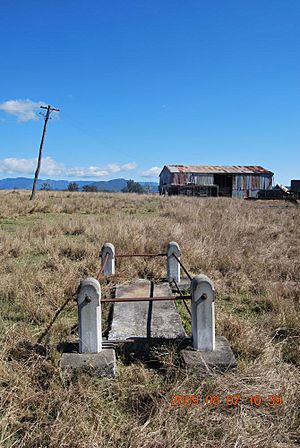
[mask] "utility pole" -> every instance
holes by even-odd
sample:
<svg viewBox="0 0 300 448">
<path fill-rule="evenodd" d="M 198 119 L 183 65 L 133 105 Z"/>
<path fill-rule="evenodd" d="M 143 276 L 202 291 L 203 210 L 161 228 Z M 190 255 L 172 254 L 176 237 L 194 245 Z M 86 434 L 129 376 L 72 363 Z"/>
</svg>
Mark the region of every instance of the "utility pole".
<svg viewBox="0 0 300 448">
<path fill-rule="evenodd" d="M 45 109 L 46 109 L 45 119 L 44 124 L 42 136 L 39 149 L 39 153 L 36 171 L 35 174 L 32 190 L 31 197 L 30 195 L 30 200 L 33 200 L 35 196 L 36 190 L 36 185 L 38 178 L 40 170 L 41 163 L 42 157 L 42 153 L 47 124 L 50 117 L 51 112 L 55 111 L 59 113 L 59 109 L 55 109 L 50 105 L 46 106 L 40 106 L 40 108 Z"/>
</svg>

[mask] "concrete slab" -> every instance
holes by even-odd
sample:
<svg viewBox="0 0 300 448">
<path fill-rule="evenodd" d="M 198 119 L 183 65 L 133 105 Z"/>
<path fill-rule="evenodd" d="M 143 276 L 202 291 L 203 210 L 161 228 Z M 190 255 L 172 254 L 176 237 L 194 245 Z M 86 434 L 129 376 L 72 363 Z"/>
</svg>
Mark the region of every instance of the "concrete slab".
<svg viewBox="0 0 300 448">
<path fill-rule="evenodd" d="M 144 342 L 151 340 L 159 340 L 159 342 L 186 338 L 187 336 L 182 325 L 180 317 L 173 301 L 164 301 L 150 302 L 133 302 L 115 303 L 114 306 L 111 328 L 108 337 L 108 341 L 140 340 Z M 127 297 L 149 297 L 150 289 L 150 281 L 142 279 L 140 279 L 128 284 L 117 286 L 116 293 L 116 298 Z M 172 293 L 168 283 L 163 283 L 154 286 L 154 296 L 170 296 Z"/>
<path fill-rule="evenodd" d="M 113 378 L 117 376 L 117 370 L 115 350 L 108 348 L 101 351 L 101 352 L 92 354 L 88 353 L 78 353 L 74 352 L 70 353 L 63 353 L 60 363 L 60 367 L 63 369 L 77 369 L 82 370 L 89 369 L 93 371 L 93 373 L 100 377 L 109 377 Z"/>
<path fill-rule="evenodd" d="M 181 355 L 182 353 L 183 361 L 187 368 L 193 371 L 201 373 L 207 373 L 215 371 L 225 371 L 237 367 L 235 357 L 228 342 L 226 338 L 222 336 L 216 336 L 216 349 L 210 352 L 198 351 L 195 350 L 190 347 L 186 349 L 182 350 Z"/>
</svg>

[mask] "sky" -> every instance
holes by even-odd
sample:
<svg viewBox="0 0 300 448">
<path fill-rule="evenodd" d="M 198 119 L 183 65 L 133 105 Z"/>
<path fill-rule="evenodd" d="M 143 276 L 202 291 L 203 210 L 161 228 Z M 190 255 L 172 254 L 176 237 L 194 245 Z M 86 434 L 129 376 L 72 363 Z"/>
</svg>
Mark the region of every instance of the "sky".
<svg viewBox="0 0 300 448">
<path fill-rule="evenodd" d="M 261 165 L 275 173 L 275 181 L 288 185 L 293 178 L 300 179 L 300 0 L 109 0 L 53 0 L 47 3 L 36 0 L 0 0 L 0 177 L 28 177 L 34 174 L 43 123 L 40 106 L 49 104 L 61 110 L 48 121 L 40 178 L 105 180 L 122 177 L 143 181 L 157 181 L 160 170 L 166 164 L 231 165 Z"/>
</svg>

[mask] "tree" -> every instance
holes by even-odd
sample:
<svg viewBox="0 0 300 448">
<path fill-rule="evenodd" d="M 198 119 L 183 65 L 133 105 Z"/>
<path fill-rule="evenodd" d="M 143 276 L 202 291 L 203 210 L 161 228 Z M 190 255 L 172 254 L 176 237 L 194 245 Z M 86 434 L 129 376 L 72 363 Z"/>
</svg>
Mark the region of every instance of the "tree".
<svg viewBox="0 0 300 448">
<path fill-rule="evenodd" d="M 75 192 L 79 191 L 79 185 L 75 182 L 70 182 L 68 185 L 67 189 L 69 189 L 67 190 L 71 192 Z"/>
<path fill-rule="evenodd" d="M 85 192 L 97 192 L 98 190 L 97 186 L 95 185 L 83 185 L 82 190 Z"/>
<path fill-rule="evenodd" d="M 49 191 L 51 190 L 51 187 L 49 183 L 48 182 L 44 182 L 41 186 L 40 190 Z"/>
<path fill-rule="evenodd" d="M 152 187 L 150 186 L 152 185 L 147 185 L 147 184 L 143 186 L 144 191 L 146 194 L 150 194 L 154 192 Z"/>
<path fill-rule="evenodd" d="M 142 186 L 142 185 L 135 181 L 130 179 L 130 180 L 127 181 L 127 186 L 121 190 L 125 193 L 127 192 L 132 193 L 136 193 L 141 194 L 145 192 Z"/>
</svg>

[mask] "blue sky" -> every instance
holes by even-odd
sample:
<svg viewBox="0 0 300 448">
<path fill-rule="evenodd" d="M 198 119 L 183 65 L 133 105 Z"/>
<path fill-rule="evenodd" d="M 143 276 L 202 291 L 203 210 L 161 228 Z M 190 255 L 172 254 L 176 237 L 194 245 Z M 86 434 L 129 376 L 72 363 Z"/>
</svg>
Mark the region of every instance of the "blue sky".
<svg viewBox="0 0 300 448">
<path fill-rule="evenodd" d="M 300 4 L 297 0 L 211 0 L 153 0 L 149 1 L 53 0 L 49 3 L 38 0 L 0 0 L 0 45 L 2 62 L 0 76 L 0 177 L 28 176 L 33 174 L 43 123 L 37 115 L 39 104 L 49 104 L 61 109 L 60 115 L 49 122 L 44 149 L 44 160 L 41 177 L 103 180 L 119 177 L 133 178 L 139 180 L 157 180 L 157 173 L 164 164 L 261 165 L 275 172 L 275 180 L 288 185 L 291 178 L 300 178 Z"/>
</svg>

